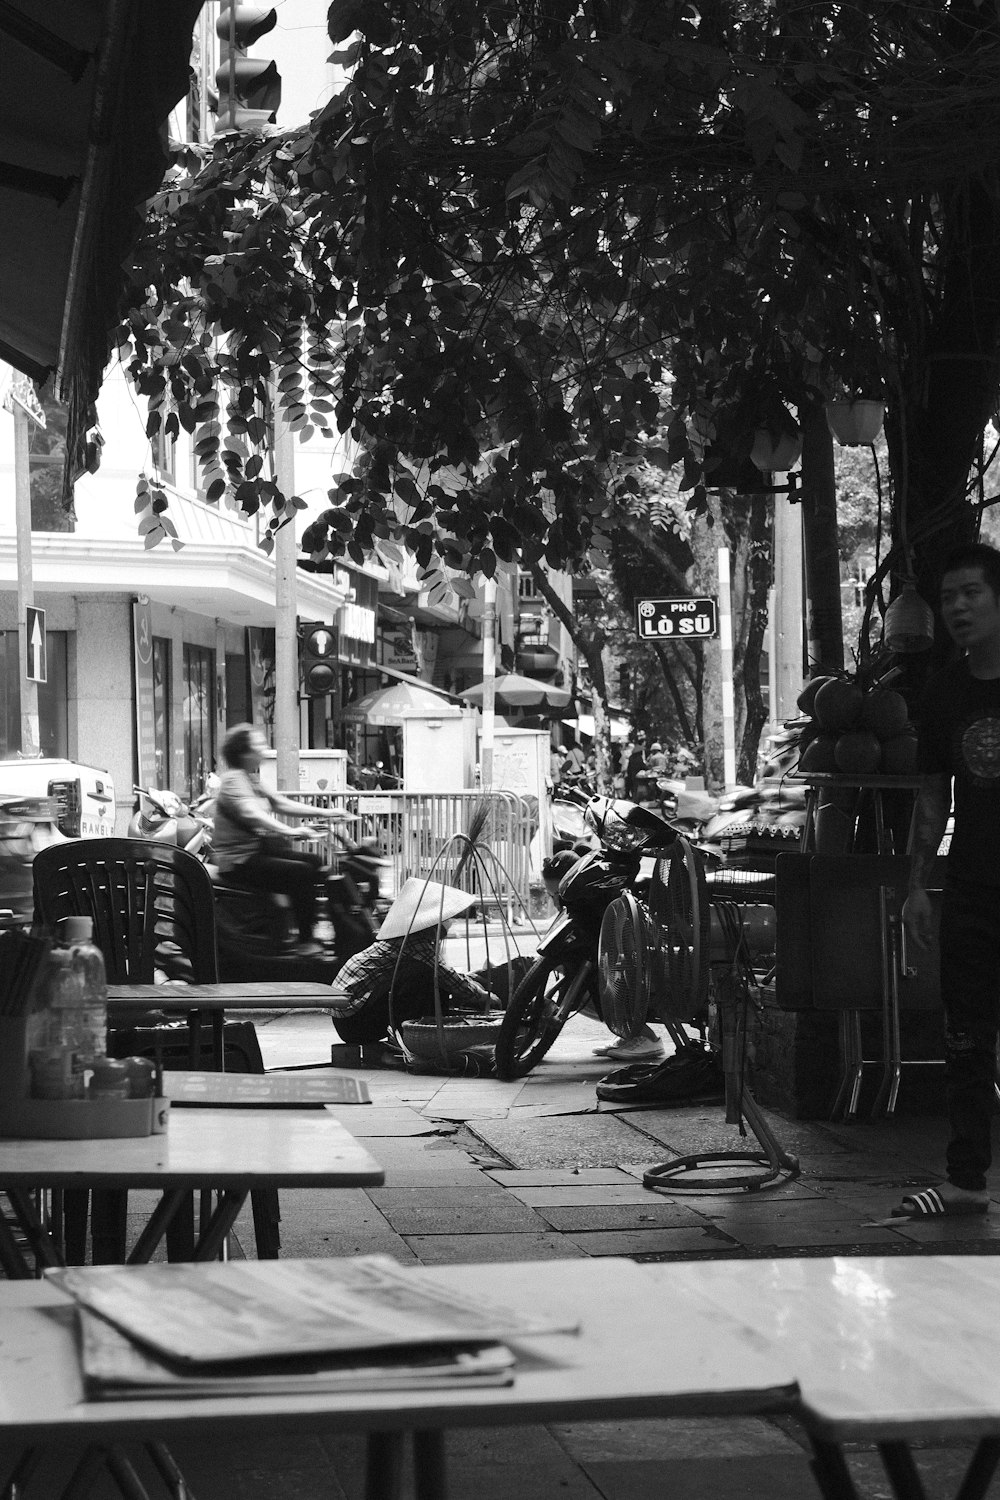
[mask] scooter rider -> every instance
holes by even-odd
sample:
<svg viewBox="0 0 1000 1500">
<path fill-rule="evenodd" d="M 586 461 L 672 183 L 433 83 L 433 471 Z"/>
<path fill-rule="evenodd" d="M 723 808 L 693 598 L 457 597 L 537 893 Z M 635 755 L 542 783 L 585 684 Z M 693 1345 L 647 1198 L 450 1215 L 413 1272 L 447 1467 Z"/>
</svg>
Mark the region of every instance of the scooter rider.
<svg viewBox="0 0 1000 1500">
<path fill-rule="evenodd" d="M 314 854 L 292 849 L 291 842 L 316 837 L 313 828 L 291 828 L 274 815 L 279 812 L 300 819 L 340 821 L 346 816 L 338 810 L 309 807 L 261 788 L 258 771 L 268 744 L 260 728 L 246 722 L 230 729 L 222 743 L 220 753 L 225 764 L 216 799 L 212 851 L 221 874 L 238 876 L 239 882 L 251 888 L 284 893 L 291 899 L 299 936 L 299 952 L 305 956 L 322 951 L 312 937 L 317 913 L 316 879 L 323 862 Z"/>
</svg>

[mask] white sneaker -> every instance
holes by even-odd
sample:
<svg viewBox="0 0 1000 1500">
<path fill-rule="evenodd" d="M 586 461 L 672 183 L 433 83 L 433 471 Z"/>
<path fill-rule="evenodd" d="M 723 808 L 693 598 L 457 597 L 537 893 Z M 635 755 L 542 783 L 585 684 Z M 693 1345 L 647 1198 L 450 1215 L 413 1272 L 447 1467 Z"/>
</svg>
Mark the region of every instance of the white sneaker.
<svg viewBox="0 0 1000 1500">
<path fill-rule="evenodd" d="M 658 1038 L 650 1033 L 627 1039 L 623 1039 L 594 1051 L 595 1056 L 607 1057 L 611 1060 L 625 1062 L 657 1061 L 666 1057 L 665 1048 Z"/>
</svg>

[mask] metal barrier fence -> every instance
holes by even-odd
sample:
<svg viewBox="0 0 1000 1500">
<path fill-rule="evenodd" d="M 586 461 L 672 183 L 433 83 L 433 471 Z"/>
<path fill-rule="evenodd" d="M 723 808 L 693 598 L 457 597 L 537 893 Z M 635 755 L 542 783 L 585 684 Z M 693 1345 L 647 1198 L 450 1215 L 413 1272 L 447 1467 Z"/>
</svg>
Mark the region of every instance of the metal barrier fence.
<svg viewBox="0 0 1000 1500">
<path fill-rule="evenodd" d="M 505 791 L 438 793 L 349 790 L 343 793 L 302 794 L 282 793 L 292 799 L 320 807 L 337 807 L 356 819 L 347 830 L 356 842 L 376 842 L 382 855 L 393 863 L 393 878 L 385 883 L 395 892 L 408 877 L 430 878 L 478 892 L 488 904 L 504 907 L 511 920 L 529 913 L 532 841 L 539 832 L 539 813 L 536 799 Z M 464 846 L 450 843 L 456 834 L 468 834 L 478 811 L 485 804 L 488 812 L 478 843 L 484 853 L 457 874 Z M 333 833 L 320 843 L 307 845 L 335 867 L 341 850 Z"/>
</svg>

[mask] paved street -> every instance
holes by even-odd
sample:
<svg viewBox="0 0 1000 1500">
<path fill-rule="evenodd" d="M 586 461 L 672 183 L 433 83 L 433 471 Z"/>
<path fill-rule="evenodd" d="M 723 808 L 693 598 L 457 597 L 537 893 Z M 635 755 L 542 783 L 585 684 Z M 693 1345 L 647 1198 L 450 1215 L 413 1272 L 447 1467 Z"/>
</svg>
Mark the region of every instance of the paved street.
<svg viewBox="0 0 1000 1500">
<path fill-rule="evenodd" d="M 819 1254 L 993 1253 L 1000 1244 L 1000 1217 L 923 1225 L 877 1225 L 907 1189 L 936 1180 L 944 1127 L 941 1117 L 904 1118 L 875 1126 L 793 1122 L 767 1114 L 776 1137 L 802 1164 L 799 1179 L 762 1192 L 653 1194 L 642 1187 L 643 1168 L 678 1155 L 755 1145 L 724 1124 L 722 1104 L 618 1111 L 597 1103 L 593 1085 L 609 1067 L 591 1052 L 607 1035 L 597 1022 L 578 1016 L 539 1069 L 516 1084 L 357 1069 L 370 1086 L 373 1104 L 339 1108 L 338 1115 L 386 1167 L 386 1185 L 378 1190 L 282 1194 L 282 1253 L 287 1256 L 387 1251 L 405 1263 L 622 1255 L 651 1259 Z M 637 1500 L 670 1494 L 681 1500 L 793 1500 L 818 1498 L 800 1431 L 787 1419 L 616 1423 L 456 1433 L 449 1440 L 453 1497 L 530 1500 Z M 185 1452 L 196 1496 L 224 1500 L 360 1500 L 362 1444 L 346 1439 L 269 1442 L 265 1436 L 256 1445 Z M 335 1036 L 330 1019 L 298 1013 L 257 1024 L 267 1069 L 322 1063 Z M 964 1449 L 934 1448 L 920 1453 L 930 1492 L 953 1492 L 966 1455 Z M 851 1459 L 870 1497 L 889 1495 L 877 1454 L 857 1451 Z M 240 1227 L 241 1245 L 254 1253 L 249 1215 Z"/>
</svg>

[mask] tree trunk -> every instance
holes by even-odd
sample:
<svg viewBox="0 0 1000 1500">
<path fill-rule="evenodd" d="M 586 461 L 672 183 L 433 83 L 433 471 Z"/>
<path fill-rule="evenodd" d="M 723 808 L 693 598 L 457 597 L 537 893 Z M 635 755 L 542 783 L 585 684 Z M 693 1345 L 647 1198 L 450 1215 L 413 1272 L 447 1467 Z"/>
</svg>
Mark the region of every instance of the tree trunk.
<svg viewBox="0 0 1000 1500">
<path fill-rule="evenodd" d="M 761 689 L 761 660 L 768 622 L 768 595 L 772 571 L 773 551 L 770 502 L 765 495 L 756 495 L 740 500 L 746 507 L 746 517 L 739 529 L 731 531 L 734 644 L 734 693 L 736 708 L 737 781 L 748 786 L 755 782 L 760 737 L 768 716 Z"/>
<path fill-rule="evenodd" d="M 894 541 L 902 548 L 893 571 L 893 593 L 912 562 L 919 592 L 936 609 L 942 564 L 952 548 L 975 539 L 977 514 L 965 495 L 970 471 L 978 453 L 983 431 L 996 404 L 1000 337 L 1000 207 L 995 189 L 972 178 L 955 190 L 943 205 L 941 293 L 925 343 L 909 330 L 895 402 L 891 391 L 886 430 L 894 487 Z M 944 632 L 939 629 L 935 660 L 949 648 Z"/>
<path fill-rule="evenodd" d="M 577 650 L 587 664 L 592 688 L 592 709 L 595 722 L 595 748 L 598 790 L 610 793 L 612 780 L 611 723 L 603 655 L 608 640 L 604 630 L 598 626 L 588 630 L 584 629 L 581 622 L 552 587 L 543 569 L 536 567 L 531 570 L 536 586 L 553 612 L 567 630 Z"/>
<path fill-rule="evenodd" d="M 802 499 L 811 664 L 825 670 L 842 670 L 845 660 L 843 630 L 836 491 L 832 437 L 826 420 L 823 402 L 809 401 L 798 408 L 803 438 L 802 467 Z"/>
</svg>

